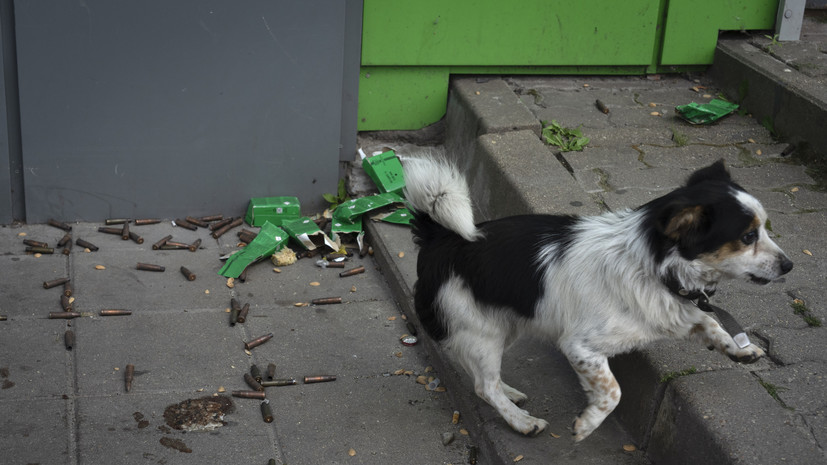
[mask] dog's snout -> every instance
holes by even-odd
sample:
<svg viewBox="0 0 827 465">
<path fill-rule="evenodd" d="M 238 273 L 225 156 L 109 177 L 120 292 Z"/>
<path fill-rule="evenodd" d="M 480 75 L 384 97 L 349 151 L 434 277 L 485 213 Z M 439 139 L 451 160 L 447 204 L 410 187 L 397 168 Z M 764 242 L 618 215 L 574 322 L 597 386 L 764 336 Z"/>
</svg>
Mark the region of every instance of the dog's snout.
<svg viewBox="0 0 827 465">
<path fill-rule="evenodd" d="M 793 267 L 793 263 L 790 259 L 785 256 L 783 256 L 782 258 L 781 256 L 781 261 L 780 266 L 781 274 L 786 274 L 791 271 Z"/>
</svg>

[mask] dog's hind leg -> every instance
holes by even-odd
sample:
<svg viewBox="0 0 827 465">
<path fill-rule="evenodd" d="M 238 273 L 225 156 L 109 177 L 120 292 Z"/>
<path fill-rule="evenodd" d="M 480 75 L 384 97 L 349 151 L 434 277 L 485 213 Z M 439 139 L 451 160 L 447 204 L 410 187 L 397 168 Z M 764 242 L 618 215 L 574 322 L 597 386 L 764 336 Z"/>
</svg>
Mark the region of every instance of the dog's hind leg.
<svg viewBox="0 0 827 465">
<path fill-rule="evenodd" d="M 581 385 L 587 395 L 588 405 L 575 420 L 573 426 L 573 435 L 576 442 L 582 441 L 596 429 L 615 408 L 619 402 L 621 394 L 620 387 L 610 369 L 607 357 L 578 347 L 572 348 L 563 348 L 563 350 L 578 376 Z"/>
<path fill-rule="evenodd" d="M 452 337 L 451 343 L 465 368 L 473 376 L 476 394 L 494 408 L 514 430 L 526 435 L 537 435 L 548 427 L 548 422 L 531 416 L 524 410 L 515 405 L 506 393 L 506 387 L 512 395 L 519 392 L 503 384 L 500 377 L 501 362 L 504 349 L 504 337 L 495 331 L 475 332 L 459 330 Z"/>
<path fill-rule="evenodd" d="M 528 396 L 520 391 L 508 385 L 500 379 L 500 382 L 504 392 L 511 402 L 521 407 L 528 400 Z M 507 336 L 504 345 L 506 351 L 509 348 L 517 338 L 517 336 L 514 332 L 510 332 Z"/>
</svg>

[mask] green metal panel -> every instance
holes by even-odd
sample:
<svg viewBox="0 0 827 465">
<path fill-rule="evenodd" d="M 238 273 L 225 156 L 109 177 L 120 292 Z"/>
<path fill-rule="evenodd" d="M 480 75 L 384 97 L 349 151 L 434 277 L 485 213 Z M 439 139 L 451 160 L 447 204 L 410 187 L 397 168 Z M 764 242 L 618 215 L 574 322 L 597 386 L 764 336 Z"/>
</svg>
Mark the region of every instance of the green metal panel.
<svg viewBox="0 0 827 465">
<path fill-rule="evenodd" d="M 779 0 L 670 0 L 668 4 L 667 18 L 660 64 L 667 65 L 701 64 L 706 65 L 712 64 L 719 30 L 750 30 L 773 29 Z"/>
<path fill-rule="evenodd" d="M 657 19 L 660 2 L 649 0 L 629 0 L 622 2 L 602 0 L 522 0 L 518 2 L 494 0 L 461 1 L 457 0 L 364 0 L 362 66 L 395 65 L 463 65 L 467 66 L 494 65 L 649 65 L 656 38 Z"/>
<path fill-rule="evenodd" d="M 363 66 L 360 73 L 358 110 L 359 118 L 357 130 L 418 129 L 441 119 L 446 110 L 449 79 L 449 67 L 367 67 Z"/>
</svg>

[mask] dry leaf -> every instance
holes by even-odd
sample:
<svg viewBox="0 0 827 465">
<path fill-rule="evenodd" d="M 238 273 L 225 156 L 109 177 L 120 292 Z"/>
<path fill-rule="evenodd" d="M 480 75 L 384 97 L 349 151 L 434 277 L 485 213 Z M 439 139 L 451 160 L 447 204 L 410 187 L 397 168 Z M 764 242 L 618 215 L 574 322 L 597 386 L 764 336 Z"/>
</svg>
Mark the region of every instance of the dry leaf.
<svg viewBox="0 0 827 465">
<path fill-rule="evenodd" d="M 762 155 L 762 150 L 758 149 L 757 151 L 756 149 L 756 155 L 760 155 L 758 156 Z"/>
<path fill-rule="evenodd" d="M 400 251 L 398 254 L 399 259 L 400 258 L 403 258 L 405 255 L 405 253 Z"/>
<path fill-rule="evenodd" d="M 395 355 L 398 358 L 402 358 L 403 354 L 402 352 L 396 352 Z"/>
<path fill-rule="evenodd" d="M 231 277 L 227 279 L 226 286 L 229 288 L 233 288 L 235 279 Z"/>
<path fill-rule="evenodd" d="M 416 382 L 420 384 L 425 385 L 428 383 L 427 378 L 423 375 L 421 375 L 416 378 Z"/>
<path fill-rule="evenodd" d="M 793 302 L 798 305 L 804 305 L 804 301 L 801 299 L 796 298 Z"/>
<path fill-rule="evenodd" d="M 231 311 L 231 309 L 230 308 L 226 308 L 225 311 L 225 313 L 230 313 Z"/>
<path fill-rule="evenodd" d="M 396 317 L 395 316 L 391 316 L 386 319 L 389 321 L 395 321 L 396 319 Z"/>
<path fill-rule="evenodd" d="M 656 103 L 652 102 L 651 102 L 647 105 L 650 107 L 656 107 L 657 105 Z"/>
<path fill-rule="evenodd" d="M 348 455 L 352 457 L 356 455 L 356 451 L 352 448 L 348 450 Z"/>
<path fill-rule="evenodd" d="M 797 187 L 792 187 L 790 191 L 794 193 L 799 191 L 799 188 Z"/>
<path fill-rule="evenodd" d="M 626 444 L 622 446 L 622 447 L 624 451 L 631 452 L 636 450 L 636 446 L 635 446 L 632 444 Z"/>
<path fill-rule="evenodd" d="M 748 142 L 753 143 L 755 143 L 755 140 L 751 138 L 750 139 L 749 137 Z"/>
<path fill-rule="evenodd" d="M 219 386 L 219 389 L 218 387 L 217 392 L 222 393 L 226 392 L 226 390 L 223 386 Z"/>
<path fill-rule="evenodd" d="M 712 98 L 712 95 L 708 94 L 704 94 L 703 97 L 706 98 Z"/>
<path fill-rule="evenodd" d="M 279 268 L 273 268 L 273 271 L 276 273 L 281 273 L 281 269 Z"/>
<path fill-rule="evenodd" d="M 101 265 L 95 265 L 94 269 L 95 268 L 97 270 L 104 270 L 106 269 L 105 266 Z"/>
<path fill-rule="evenodd" d="M 206 293 L 204 294 L 209 294 L 210 292 L 208 289 L 204 291 Z"/>
<path fill-rule="evenodd" d="M 803 253 L 809 256 L 813 256 L 812 252 L 807 249 L 805 249 L 804 248 Z"/>
<path fill-rule="evenodd" d="M 656 111 L 650 113 L 651 116 L 660 116 L 660 113 Z"/>
<path fill-rule="evenodd" d="M 513 462 L 518 462 L 520 461 L 525 457 L 521 454 L 517 456 L 513 459 Z"/>
<path fill-rule="evenodd" d="M 310 282 L 309 285 L 312 286 L 320 286 L 320 283 L 315 281 L 314 282 Z"/>
<path fill-rule="evenodd" d="M 447 390 L 447 388 L 443 386 L 440 386 L 436 388 L 433 390 L 436 392 L 446 392 Z"/>
<path fill-rule="evenodd" d="M 586 83 L 585 84 L 584 82 L 583 87 L 586 88 L 590 87 L 590 85 Z"/>
<path fill-rule="evenodd" d="M 27 236 L 27 233 L 23 232 L 21 232 L 17 234 L 20 238 L 21 237 Z"/>
<path fill-rule="evenodd" d="M 404 373 L 404 369 L 399 369 L 395 371 L 392 373 L 395 375 L 402 375 Z"/>
<path fill-rule="evenodd" d="M 34 256 L 35 258 L 39 258 L 43 255 L 40 253 L 35 253 Z"/>
<path fill-rule="evenodd" d="M 204 390 L 204 388 L 201 388 L 197 389 L 197 392 L 203 392 Z"/>
<path fill-rule="evenodd" d="M 91 249 L 87 248 L 86 249 L 85 247 L 84 252 L 89 253 L 91 253 Z"/>
<path fill-rule="evenodd" d="M 410 376 L 414 374 L 413 371 L 409 370 L 405 370 L 404 373 L 406 375 Z"/>
<path fill-rule="evenodd" d="M 118 367 L 114 367 L 115 372 L 116 371 L 118 371 L 121 369 Z"/>
<path fill-rule="evenodd" d="M 469 435 L 469 432 L 465 429 L 463 428 L 459 430 L 460 434 L 467 436 Z"/>
<path fill-rule="evenodd" d="M 69 301 L 70 304 L 74 302 L 75 301 L 75 297 L 71 297 L 70 296 Z"/>
<path fill-rule="evenodd" d="M 561 437 L 561 435 L 553 433 L 553 432 L 550 433 L 551 437 L 552 437 L 556 439 Z"/>
<path fill-rule="evenodd" d="M 246 349 L 243 351 L 249 356 L 251 356 L 251 351 Z"/>
<path fill-rule="evenodd" d="M 356 286 L 352 286 L 350 290 L 350 292 L 355 293 L 357 290 Z"/>
<path fill-rule="evenodd" d="M 432 366 L 428 366 L 423 370 L 427 373 L 431 372 L 432 370 L 433 372 L 433 368 Z"/>
<path fill-rule="evenodd" d="M 479 91 L 475 91 L 475 95 L 481 95 L 481 92 Z"/>
</svg>

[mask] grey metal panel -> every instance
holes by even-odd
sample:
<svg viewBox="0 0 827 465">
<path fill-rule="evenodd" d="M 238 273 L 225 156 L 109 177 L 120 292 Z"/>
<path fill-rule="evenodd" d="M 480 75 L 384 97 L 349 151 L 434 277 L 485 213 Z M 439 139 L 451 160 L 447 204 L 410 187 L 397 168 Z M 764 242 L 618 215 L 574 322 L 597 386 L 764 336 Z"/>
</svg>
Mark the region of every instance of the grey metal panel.
<svg viewBox="0 0 827 465">
<path fill-rule="evenodd" d="M 334 192 L 337 181 L 342 109 L 342 85 L 346 3 L 334 0 L 309 2 L 249 0 L 243 2 L 186 0 L 128 2 L 105 0 L 77 1 L 15 1 L 27 213 L 29 223 L 51 218 L 97 221 L 109 216 L 166 217 L 215 213 L 240 214 L 252 196 L 297 195 L 308 214 L 324 204 L 320 193 Z"/>
<path fill-rule="evenodd" d="M 0 224 L 4 224 L 11 223 L 13 219 L 12 208 L 10 158 L 9 154 L 7 114 L 5 73 L 0 71 Z M 5 47 L 3 21 L 0 21 L 0 64 L 5 65 L 4 55 Z M 6 15 L 7 9 L 1 8 L 0 14 Z"/>
<path fill-rule="evenodd" d="M 346 14 L 343 80 L 342 97 L 342 141 L 340 147 L 340 161 L 345 162 L 354 161 L 357 142 L 358 89 L 361 60 L 361 48 L 363 0 L 347 0 L 347 9 Z"/>
</svg>

